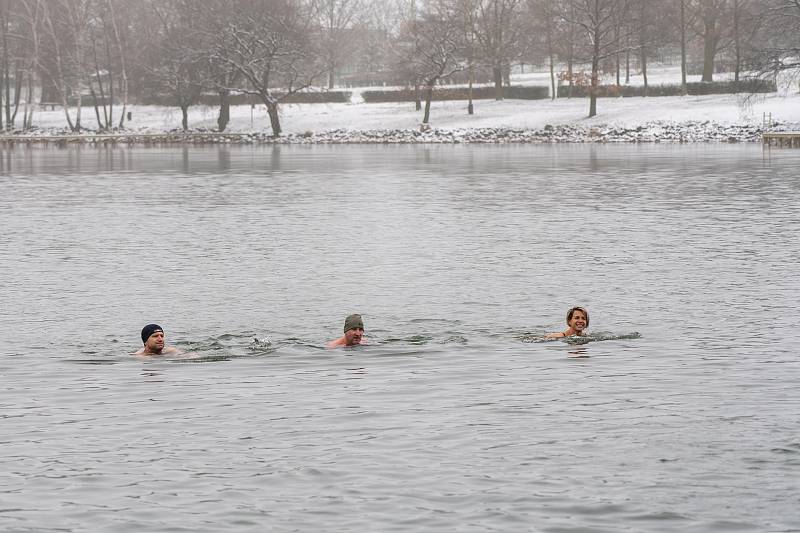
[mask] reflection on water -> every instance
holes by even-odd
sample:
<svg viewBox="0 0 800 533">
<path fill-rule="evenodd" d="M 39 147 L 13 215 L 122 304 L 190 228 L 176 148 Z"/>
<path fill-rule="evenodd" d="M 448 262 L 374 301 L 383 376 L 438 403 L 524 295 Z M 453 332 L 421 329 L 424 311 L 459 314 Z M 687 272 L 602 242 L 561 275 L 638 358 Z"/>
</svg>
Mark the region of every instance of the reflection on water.
<svg viewBox="0 0 800 533">
<path fill-rule="evenodd" d="M 787 531 L 800 529 L 795 490 L 799 469 L 795 390 L 800 371 L 796 314 L 800 221 L 798 152 L 764 153 L 756 146 L 323 146 L 131 148 L 121 147 L 0 147 L 0 256 L 3 396 L 2 513 L 4 530 L 139 531 L 257 531 L 512 530 L 563 531 Z M 164 325 L 167 341 L 188 354 L 181 358 L 135 358 L 140 329 L 149 321 Z M 341 335 L 342 319 L 353 311 L 363 313 L 369 346 L 327 351 L 324 343 Z M 591 311 L 591 335 L 543 341 L 545 332 L 563 330 L 564 311 L 579 303 Z"/>
</svg>

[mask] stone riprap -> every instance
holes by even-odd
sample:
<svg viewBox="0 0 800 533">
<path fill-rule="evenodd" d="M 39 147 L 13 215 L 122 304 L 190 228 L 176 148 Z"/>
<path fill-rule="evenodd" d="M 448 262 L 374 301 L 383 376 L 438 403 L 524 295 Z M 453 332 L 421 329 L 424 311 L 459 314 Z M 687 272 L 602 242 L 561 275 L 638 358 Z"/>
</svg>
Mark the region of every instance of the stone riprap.
<svg viewBox="0 0 800 533">
<path fill-rule="evenodd" d="M 425 131 L 414 129 L 360 130 L 341 129 L 319 132 L 292 133 L 277 138 L 266 132 L 247 132 L 175 131 L 167 132 L 139 131 L 124 131 L 112 133 L 87 132 L 78 134 L 61 131 L 46 131 L 22 132 L 0 136 L 0 143 L 48 143 L 65 144 L 74 143 L 97 144 L 217 144 L 221 143 L 242 144 L 448 144 L 471 143 L 492 144 L 515 143 L 647 143 L 759 142 L 764 131 L 800 130 L 800 124 L 774 124 L 769 128 L 753 125 L 724 124 L 712 122 L 675 122 L 655 121 L 634 127 L 613 125 L 578 126 L 572 125 L 548 125 L 541 129 L 500 128 L 432 129 Z"/>
</svg>

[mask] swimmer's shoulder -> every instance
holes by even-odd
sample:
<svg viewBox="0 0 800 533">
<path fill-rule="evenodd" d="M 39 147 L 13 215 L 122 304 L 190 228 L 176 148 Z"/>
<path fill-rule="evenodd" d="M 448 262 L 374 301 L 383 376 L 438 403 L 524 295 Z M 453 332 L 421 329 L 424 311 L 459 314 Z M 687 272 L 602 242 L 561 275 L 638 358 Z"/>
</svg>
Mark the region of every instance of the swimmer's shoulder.
<svg viewBox="0 0 800 533">
<path fill-rule="evenodd" d="M 343 337 L 342 338 L 338 338 L 334 340 L 330 341 L 326 344 L 326 348 L 329 349 L 333 349 L 344 345 L 345 341 Z"/>
<path fill-rule="evenodd" d="M 164 356 L 182 355 L 185 353 L 178 348 L 172 346 L 168 346 L 163 349 L 160 354 L 155 354 L 147 353 L 144 347 L 133 353 L 131 355 L 149 358 L 149 357 Z"/>
</svg>

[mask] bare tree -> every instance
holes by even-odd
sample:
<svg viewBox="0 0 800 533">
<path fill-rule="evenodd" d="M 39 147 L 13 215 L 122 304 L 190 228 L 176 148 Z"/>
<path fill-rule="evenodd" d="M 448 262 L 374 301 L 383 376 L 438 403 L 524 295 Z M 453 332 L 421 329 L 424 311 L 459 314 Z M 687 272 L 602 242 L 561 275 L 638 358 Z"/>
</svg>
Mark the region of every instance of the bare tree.
<svg viewBox="0 0 800 533">
<path fill-rule="evenodd" d="M 527 28 L 529 51 L 542 53 L 547 59 L 549 69 L 551 88 L 551 99 L 557 99 L 557 90 L 555 69 L 556 59 L 559 54 L 559 46 L 558 37 L 566 30 L 562 27 L 563 21 L 560 16 L 559 4 L 550 0 L 527 0 L 527 18 L 530 23 Z"/>
<path fill-rule="evenodd" d="M 687 22 L 686 5 L 688 0 L 678 0 L 679 4 L 679 16 L 680 38 L 681 60 L 681 77 L 682 93 L 684 96 L 688 93 L 687 86 L 687 65 L 686 42 L 686 32 Z"/>
<path fill-rule="evenodd" d="M 19 4 L 20 9 L 18 13 L 20 21 L 20 41 L 22 46 L 24 61 L 24 83 L 21 75 L 19 81 L 25 85 L 25 95 L 23 111 L 23 130 L 29 129 L 32 125 L 34 107 L 34 86 L 41 83 L 36 80 L 37 67 L 40 65 L 39 60 L 40 41 L 39 36 L 39 31 L 42 13 L 41 0 L 27 0 Z M 17 100 L 21 97 L 22 90 L 20 89 Z"/>
<path fill-rule="evenodd" d="M 579 46 L 578 40 L 579 38 L 578 23 L 577 25 L 578 15 L 577 0 L 557 0 L 549 4 L 549 9 L 554 10 L 556 18 L 555 33 L 554 37 L 556 46 L 559 51 L 558 54 L 566 64 L 566 72 L 559 76 L 568 82 L 567 97 L 571 98 L 573 94 L 575 76 L 574 69 L 576 61 L 576 56 Z"/>
<path fill-rule="evenodd" d="M 182 127 L 184 131 L 188 129 L 188 111 L 191 106 L 197 104 L 208 81 L 208 61 L 202 45 L 202 34 L 197 27 L 200 5 L 192 0 L 153 0 L 149 3 L 150 11 L 142 14 L 150 17 L 146 29 L 146 45 L 141 68 L 149 75 L 149 89 L 180 108 L 182 115 Z"/>
<path fill-rule="evenodd" d="M 12 125 L 10 106 L 10 90 L 11 80 L 10 71 L 11 69 L 10 60 L 12 53 L 8 48 L 12 45 L 13 37 L 9 35 L 13 31 L 12 26 L 14 23 L 11 18 L 8 0 L 0 0 L 0 45 L 2 48 L 2 53 L 0 67 L 0 130 L 4 129 L 3 122 L 3 107 L 5 107 L 6 115 L 6 125 L 9 130 Z"/>
<path fill-rule="evenodd" d="M 695 31 L 703 40 L 703 66 L 701 82 L 712 82 L 715 68 L 715 57 L 724 44 L 723 38 L 725 27 L 723 18 L 726 14 L 729 0 L 689 0 L 688 5 L 694 11 Z"/>
<path fill-rule="evenodd" d="M 763 37 L 763 31 L 768 21 L 767 17 L 768 12 L 760 1 L 752 0 L 733 0 L 731 5 L 733 24 L 732 33 L 733 49 L 734 81 L 739 82 L 742 75 L 742 69 L 752 61 L 755 50 L 759 47 L 759 42 Z M 766 28 L 772 28 L 771 22 Z"/>
<path fill-rule="evenodd" d="M 659 53 L 672 39 L 670 23 L 672 5 L 658 0 L 639 0 L 634 5 L 636 9 L 628 23 L 633 25 L 637 41 L 640 71 L 643 79 L 644 91 L 644 97 L 648 94 L 649 83 L 647 70 L 649 58 Z"/>
<path fill-rule="evenodd" d="M 754 56 L 751 62 L 752 66 L 760 77 L 776 77 L 780 73 L 787 73 L 787 80 L 798 79 L 800 70 L 800 0 L 765 0 L 763 10 L 765 21 L 764 26 L 771 29 L 762 42 L 754 46 Z"/>
<path fill-rule="evenodd" d="M 113 32 L 112 37 L 113 42 L 117 49 L 119 63 L 120 77 L 120 88 L 122 92 L 122 108 L 118 127 L 123 129 L 125 122 L 129 96 L 128 65 L 127 55 L 128 51 L 125 45 L 125 37 L 126 33 L 121 30 L 127 28 L 120 23 L 117 18 L 121 12 L 125 13 L 129 5 L 122 2 L 122 0 L 106 0 L 107 4 L 107 17 L 105 20 L 105 26 L 110 28 Z"/>
<path fill-rule="evenodd" d="M 312 7 L 315 18 L 319 21 L 322 45 L 321 50 L 323 54 L 328 77 L 328 88 L 333 90 L 337 70 L 345 60 L 349 58 L 355 50 L 357 41 L 354 37 L 355 32 L 361 24 L 361 18 L 365 13 L 364 0 L 312 0 Z"/>
<path fill-rule="evenodd" d="M 409 0 L 408 10 L 401 8 L 401 21 L 399 33 L 394 43 L 393 55 L 402 57 L 407 56 L 397 70 L 401 72 L 406 79 L 412 82 L 414 89 L 414 96 L 415 108 L 418 112 L 422 107 L 421 101 L 420 80 L 411 64 L 407 62 L 408 58 L 413 58 L 418 55 L 421 38 L 420 31 L 420 12 L 417 5 L 417 0 Z"/>
<path fill-rule="evenodd" d="M 519 56 L 523 40 L 521 18 L 523 0 L 476 0 L 476 14 L 473 24 L 473 31 L 483 56 L 483 61 L 491 67 L 495 86 L 495 97 L 498 101 L 503 99 L 503 84 L 504 74 L 510 67 L 512 60 Z"/>
<path fill-rule="evenodd" d="M 48 56 L 53 63 L 54 69 L 40 55 L 39 60 L 43 70 L 60 93 L 61 102 L 69 128 L 76 132 L 81 130 L 81 121 L 82 99 L 86 77 L 86 48 L 87 26 L 90 16 L 91 0 L 39 0 L 42 11 L 43 33 L 47 36 Z M 76 110 L 74 121 L 70 113 L 69 104 L 69 96 L 73 97 Z"/>
<path fill-rule="evenodd" d="M 439 80 L 463 69 L 462 61 L 464 45 L 464 34 L 458 2 L 454 0 L 431 0 L 421 14 L 415 32 L 416 41 L 415 53 L 409 57 L 404 58 L 416 78 L 424 84 L 425 104 L 422 125 L 423 130 L 428 127 L 434 87 Z"/>
<path fill-rule="evenodd" d="M 476 36 L 474 32 L 474 22 L 476 18 L 476 0 L 460 0 L 458 9 L 462 20 L 463 28 L 464 53 L 468 72 L 468 100 L 467 111 L 469 115 L 473 115 L 474 111 L 473 92 L 475 80 L 476 46 Z"/>
<path fill-rule="evenodd" d="M 232 48 L 226 51 L 216 50 L 212 53 L 211 60 L 228 63 L 249 84 L 244 92 L 258 96 L 266 107 L 274 136 L 281 135 L 279 104 L 290 96 L 312 85 L 325 69 L 318 59 L 320 55 L 313 47 L 308 35 L 310 31 L 308 13 L 304 13 L 298 3 L 292 0 L 237 0 L 232 7 L 233 16 L 226 28 L 227 40 L 232 43 Z"/>
<path fill-rule="evenodd" d="M 627 35 L 615 35 L 615 25 L 619 19 L 625 17 L 629 12 L 631 0 L 579 0 L 574 5 L 574 10 L 562 10 L 561 16 L 565 21 L 574 23 L 580 28 L 590 47 L 591 75 L 589 82 L 589 96 L 590 100 L 589 117 L 597 115 L 597 96 L 601 71 L 601 62 L 605 59 L 614 55 L 618 52 L 619 39 L 625 41 Z"/>
<path fill-rule="evenodd" d="M 110 29 L 107 22 L 108 16 L 106 12 L 107 3 L 103 2 L 95 4 L 88 26 L 88 34 L 91 45 L 91 56 L 93 60 L 93 75 L 89 75 L 88 85 L 94 108 L 99 129 L 106 130 L 113 128 L 114 68 L 117 62 L 111 50 L 111 40 Z M 98 88 L 95 92 L 95 83 Z M 102 107 L 102 118 L 100 111 Z"/>
<path fill-rule="evenodd" d="M 230 64 L 230 55 L 235 46 L 230 32 L 226 31 L 230 20 L 227 0 L 204 0 L 200 5 L 201 12 L 199 25 L 203 34 L 202 41 L 198 46 L 205 47 L 201 53 L 208 56 L 209 82 L 209 88 L 217 92 L 219 99 L 219 111 L 217 121 L 218 131 L 225 131 L 230 120 L 230 96 L 232 91 L 237 90 L 236 86 L 241 74 Z"/>
</svg>

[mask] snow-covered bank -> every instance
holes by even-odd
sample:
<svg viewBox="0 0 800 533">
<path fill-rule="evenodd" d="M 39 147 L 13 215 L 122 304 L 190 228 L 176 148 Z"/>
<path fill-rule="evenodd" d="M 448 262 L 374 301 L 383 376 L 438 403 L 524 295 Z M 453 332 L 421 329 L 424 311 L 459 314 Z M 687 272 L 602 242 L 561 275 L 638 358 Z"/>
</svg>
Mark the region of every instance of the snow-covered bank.
<svg viewBox="0 0 800 533">
<path fill-rule="evenodd" d="M 188 136 L 178 131 L 181 113 L 175 108 L 152 106 L 131 106 L 132 120 L 126 123 L 126 129 L 113 138 L 93 137 L 89 130 L 77 139 L 86 142 L 227 142 L 330 143 L 481 142 L 702 142 L 759 141 L 761 132 L 773 128 L 764 122 L 770 120 L 781 129 L 800 130 L 800 95 L 776 94 L 749 96 L 740 95 L 711 95 L 707 96 L 608 98 L 598 99 L 598 116 L 587 118 L 588 100 L 584 98 L 528 101 L 518 100 L 493 101 L 487 100 L 475 101 L 475 114 L 467 114 L 465 101 L 433 102 L 429 132 L 420 132 L 421 113 L 408 103 L 367 104 L 363 103 L 285 105 L 281 107 L 282 138 L 273 139 L 265 109 L 261 106 L 233 106 L 226 135 L 214 134 L 218 109 L 198 106 L 190 108 Z M 65 141 L 74 138 L 65 129 L 64 111 L 38 111 L 34 116 L 35 131 L 16 134 L 7 140 L 12 142 Z M 84 109 L 84 125 L 90 129 L 94 126 L 93 114 Z"/>
</svg>

